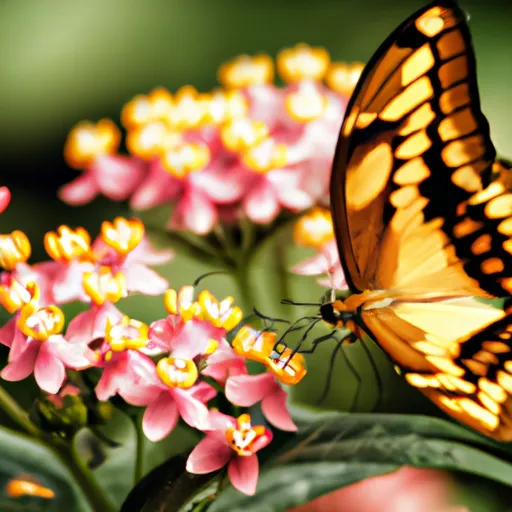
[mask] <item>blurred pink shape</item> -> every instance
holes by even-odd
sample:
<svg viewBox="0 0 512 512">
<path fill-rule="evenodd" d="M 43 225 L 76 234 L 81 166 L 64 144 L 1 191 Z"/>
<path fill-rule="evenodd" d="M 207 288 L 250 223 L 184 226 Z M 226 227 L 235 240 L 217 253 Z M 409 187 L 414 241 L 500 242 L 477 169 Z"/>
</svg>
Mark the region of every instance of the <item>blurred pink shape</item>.
<svg viewBox="0 0 512 512">
<path fill-rule="evenodd" d="M 306 504 L 288 510 L 288 512 L 321 512 L 332 511 L 357 512 L 470 512 L 464 507 L 450 505 L 451 480 L 448 474 L 441 471 L 404 467 L 392 473 L 367 479 L 326 495 L 318 498 Z"/>
</svg>

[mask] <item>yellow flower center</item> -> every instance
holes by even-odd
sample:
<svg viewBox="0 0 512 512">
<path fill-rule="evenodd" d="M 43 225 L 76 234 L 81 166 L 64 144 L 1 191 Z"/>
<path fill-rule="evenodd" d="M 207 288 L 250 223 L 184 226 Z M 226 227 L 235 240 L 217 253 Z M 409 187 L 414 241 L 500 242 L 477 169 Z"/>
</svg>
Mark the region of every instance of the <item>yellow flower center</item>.
<svg viewBox="0 0 512 512">
<path fill-rule="evenodd" d="M 165 151 L 162 155 L 162 163 L 164 167 L 169 173 L 177 178 L 183 178 L 189 173 L 203 169 L 210 162 L 210 149 L 204 144 L 187 143 Z"/>
<path fill-rule="evenodd" d="M 268 128 L 266 124 L 260 121 L 256 121 L 246 118 L 238 118 L 226 123 L 222 128 L 220 133 L 221 139 L 225 147 L 234 152 L 242 152 L 247 150 L 251 147 L 260 142 L 268 136 Z"/>
<path fill-rule="evenodd" d="M 151 159 L 159 155 L 164 151 L 182 143 L 182 139 L 181 134 L 171 129 L 164 123 L 160 121 L 154 121 L 136 128 L 128 132 L 126 139 L 126 143 L 129 151 L 133 154 L 145 159 Z"/>
<path fill-rule="evenodd" d="M 320 93 L 316 86 L 310 82 L 301 82 L 298 91 L 287 94 L 285 101 L 285 108 L 290 116 L 297 121 L 302 122 L 309 122 L 320 117 L 324 112 L 327 106 L 328 101 L 326 97 Z"/>
<path fill-rule="evenodd" d="M 64 326 L 64 315 L 61 309 L 56 306 L 52 305 L 41 308 L 37 307 L 36 301 L 32 301 L 23 305 L 20 310 L 20 315 L 17 321 L 18 328 L 27 336 L 31 337 L 40 342 L 47 340 L 52 335 L 61 333 Z"/>
<path fill-rule="evenodd" d="M 105 341 L 110 345 L 112 352 L 122 352 L 126 350 L 140 350 L 147 346 L 149 342 L 148 334 L 149 328 L 147 324 L 131 318 L 127 316 L 123 316 L 122 321 L 112 326 L 108 318 L 105 333 Z"/>
<path fill-rule="evenodd" d="M 24 232 L 17 230 L 8 235 L 0 235 L 0 266 L 4 269 L 10 271 L 14 269 L 18 263 L 25 263 L 29 258 L 31 254 L 31 245 L 28 238 Z"/>
<path fill-rule="evenodd" d="M 218 72 L 218 79 L 221 84 L 228 88 L 243 88 L 272 82 L 274 77 L 274 67 L 272 59 L 267 55 L 261 54 L 253 57 L 246 55 L 239 56 L 232 60 L 221 65 Z"/>
<path fill-rule="evenodd" d="M 185 321 L 188 321 L 200 314 L 201 310 L 200 304 L 194 300 L 194 286 L 183 286 L 177 293 L 176 290 L 172 289 L 167 290 L 164 295 L 164 306 L 169 314 L 178 315 Z"/>
<path fill-rule="evenodd" d="M 244 95 L 239 91 L 235 90 L 227 91 L 219 89 L 212 93 L 208 108 L 206 115 L 206 121 L 218 124 L 243 117 L 248 113 L 248 102 Z"/>
<path fill-rule="evenodd" d="M 260 425 L 252 427 L 250 414 L 243 414 L 237 418 L 237 428 L 230 427 L 226 431 L 226 439 L 232 449 L 240 456 L 249 456 L 254 454 L 253 447 L 256 441 L 265 434 L 265 427 Z"/>
<path fill-rule="evenodd" d="M 305 361 L 303 355 L 296 353 L 290 360 L 291 350 L 283 344 L 279 353 L 274 350 L 277 336 L 275 332 L 259 332 L 245 324 L 237 333 L 232 343 L 232 348 L 237 355 L 259 362 L 265 365 L 270 372 L 281 382 L 288 385 L 294 385 L 301 381 L 307 372 L 305 368 Z"/>
<path fill-rule="evenodd" d="M 0 285 L 0 303 L 8 312 L 12 314 L 19 310 L 24 304 L 30 302 L 32 296 L 30 290 L 22 285 L 10 275 L 4 275 L 2 278 L 3 284 Z M 36 286 L 33 283 L 32 286 Z"/>
<path fill-rule="evenodd" d="M 364 68 L 364 64 L 357 62 L 352 63 L 336 62 L 337 63 L 332 63 L 327 73 L 325 80 L 329 88 L 339 93 L 347 96 L 351 95 L 359 79 Z"/>
<path fill-rule="evenodd" d="M 113 223 L 104 220 L 101 226 L 101 237 L 104 242 L 122 255 L 126 255 L 134 249 L 141 241 L 145 231 L 144 224 L 137 218 L 128 219 L 121 217 L 117 217 Z"/>
<path fill-rule="evenodd" d="M 242 319 L 243 313 L 239 307 L 231 307 L 234 301 L 234 297 L 227 297 L 223 300 L 219 302 L 209 290 L 202 290 L 198 297 L 198 302 L 201 307 L 201 311 L 198 318 L 209 322 L 216 327 L 223 328 L 227 331 L 229 331 L 236 327 Z"/>
<path fill-rule="evenodd" d="M 208 103 L 207 99 L 205 95 L 199 94 L 195 88 L 191 86 L 183 86 L 176 92 L 174 105 L 168 116 L 168 122 L 174 129 L 179 131 L 192 129 L 198 127 L 205 119 L 207 115 Z"/>
<path fill-rule="evenodd" d="M 287 164 L 288 156 L 288 147 L 284 144 L 276 142 L 268 137 L 258 144 L 248 149 L 249 150 L 242 155 L 242 163 L 255 172 L 263 174 L 271 170 L 285 166 Z"/>
<path fill-rule="evenodd" d="M 305 79 L 315 80 L 317 81 L 322 80 L 326 73 L 330 62 L 330 57 L 328 52 L 323 48 L 313 48 L 305 44 L 299 44 L 292 48 L 288 48 L 281 51 L 277 57 L 277 65 L 280 76 L 286 82 L 298 82 Z"/>
<path fill-rule="evenodd" d="M 334 234 L 332 220 L 330 212 L 327 208 L 314 207 L 311 211 L 301 216 L 295 224 L 293 234 L 295 244 L 309 247 L 318 248 L 334 238 Z"/>
<path fill-rule="evenodd" d="M 90 238 L 89 234 L 83 227 L 79 227 L 74 230 L 65 225 L 58 226 L 57 233 L 51 231 L 46 233 L 44 239 L 45 248 L 49 256 L 54 260 L 63 263 L 67 263 L 74 259 L 82 260 L 86 260 L 90 259 Z"/>
<path fill-rule="evenodd" d="M 95 305 L 100 306 L 107 301 L 113 303 L 117 302 L 120 298 L 127 296 L 126 281 L 124 274 L 120 271 L 114 274 L 109 266 L 101 266 L 98 271 L 90 272 L 85 272 L 83 276 L 83 287 L 85 292 Z"/>
<path fill-rule="evenodd" d="M 198 370 L 196 365 L 192 360 L 177 358 L 171 356 L 159 360 L 157 364 L 157 374 L 163 383 L 172 388 L 176 387 L 183 389 L 187 389 L 193 386 L 196 382 L 199 376 Z"/>
<path fill-rule="evenodd" d="M 103 119 L 96 124 L 88 122 L 81 122 L 71 130 L 66 141 L 64 151 L 64 155 L 67 162 L 72 168 L 82 169 L 91 163 L 93 160 L 102 155 L 115 153 L 119 145 L 121 137 L 120 131 L 113 122 L 107 119 Z"/>
</svg>

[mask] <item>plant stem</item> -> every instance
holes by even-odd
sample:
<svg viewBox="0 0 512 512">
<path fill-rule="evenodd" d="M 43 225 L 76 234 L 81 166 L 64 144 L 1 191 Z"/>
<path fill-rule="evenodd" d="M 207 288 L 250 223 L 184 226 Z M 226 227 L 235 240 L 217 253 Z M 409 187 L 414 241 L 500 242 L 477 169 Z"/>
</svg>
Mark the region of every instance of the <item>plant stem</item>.
<svg viewBox="0 0 512 512">
<path fill-rule="evenodd" d="M 237 265 L 233 272 L 233 274 L 239 290 L 239 301 L 246 317 L 255 305 L 255 300 L 252 286 L 250 282 L 249 275 L 250 266 L 248 257 L 247 257 L 237 261 Z"/>
<path fill-rule="evenodd" d="M 78 484 L 94 512 L 115 512 L 115 508 L 107 499 L 103 491 L 96 481 L 93 475 L 80 459 L 78 454 L 73 449 L 71 444 L 59 438 L 53 438 L 47 435 L 31 422 L 26 411 L 22 409 L 14 399 L 4 388 L 0 386 L 0 408 L 6 413 L 9 418 L 30 435 L 31 440 L 45 446 L 55 453 L 55 454 L 68 469 Z"/>
<path fill-rule="evenodd" d="M 34 436 L 39 437 L 41 434 L 40 430 L 30 420 L 26 411 L 22 409 L 14 399 L 4 388 L 0 386 L 0 407 L 8 416 L 14 422 L 26 432 Z"/>
<path fill-rule="evenodd" d="M 134 467 L 134 474 L 133 478 L 134 484 L 135 486 L 144 475 L 144 436 L 141 423 L 139 416 L 133 416 L 133 422 L 136 434 L 136 455 Z"/>
<path fill-rule="evenodd" d="M 94 512 L 115 512 L 116 508 L 107 498 L 103 490 L 99 485 L 91 472 L 85 465 L 78 455 L 68 444 L 51 447 L 61 461 L 68 469 L 80 487 L 90 506 Z"/>
</svg>

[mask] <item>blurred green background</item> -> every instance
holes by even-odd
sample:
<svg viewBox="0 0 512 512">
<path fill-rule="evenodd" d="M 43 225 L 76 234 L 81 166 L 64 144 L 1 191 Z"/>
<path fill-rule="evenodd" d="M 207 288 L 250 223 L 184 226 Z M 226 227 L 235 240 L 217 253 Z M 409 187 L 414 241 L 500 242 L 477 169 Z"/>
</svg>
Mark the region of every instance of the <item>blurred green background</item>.
<svg viewBox="0 0 512 512">
<path fill-rule="evenodd" d="M 42 241 L 44 233 L 62 223 L 85 226 L 95 235 L 101 220 L 128 212 L 125 206 L 99 198 L 85 207 L 75 208 L 64 205 L 56 197 L 56 188 L 76 177 L 76 172 L 66 167 L 62 155 L 64 140 L 71 127 L 82 119 L 96 120 L 109 116 L 118 122 L 121 106 L 137 93 L 145 93 L 159 85 L 173 90 L 190 83 L 200 90 L 208 90 L 216 86 L 216 69 L 222 62 L 241 53 L 269 52 L 273 56 L 282 48 L 301 42 L 327 47 L 334 60 L 366 61 L 386 36 L 404 19 L 427 2 L 416 0 L 258 0 L 0 0 L 0 184 L 7 184 L 13 192 L 13 201 L 1 218 L 3 233 L 22 228 L 29 236 L 33 246 L 33 262 L 45 259 Z M 469 14 L 477 58 L 482 105 L 491 125 L 491 133 L 499 154 L 512 158 L 512 106 L 510 88 L 512 81 L 512 4 L 499 0 L 465 0 L 460 4 Z M 277 289 L 278 276 L 272 272 L 272 248 L 264 247 L 257 256 L 253 271 L 255 304 L 263 311 L 276 314 L 287 314 L 278 303 L 284 292 L 297 300 L 313 300 L 323 291 L 310 279 L 295 277 Z M 438 413 L 419 394 L 403 385 L 381 355 L 373 351 L 380 364 L 385 389 L 381 410 Z M 173 287 L 189 283 L 201 273 L 215 268 L 215 262 L 196 262 L 178 254 L 174 262 L 161 270 Z M 326 349 L 310 360 L 310 375 L 297 392 L 301 399 L 314 404 L 322 388 L 330 350 Z M 339 364 L 327 404 L 342 409 L 349 406 L 356 382 Z M 127 313 L 148 322 L 165 313 L 160 299 L 131 297 L 120 306 Z M 357 363 L 369 391 L 363 394 L 359 410 L 370 410 L 375 400 L 375 377 L 363 352 L 356 346 L 347 350 Z M 486 511 L 491 509 L 478 507 L 476 495 L 488 493 L 502 496 L 473 479 L 461 492 L 467 493 L 476 510 Z M 213 278 L 211 288 L 220 294 L 237 294 L 236 286 L 226 278 Z M 307 252 L 287 251 L 285 258 L 290 265 L 307 256 Z M 289 233 L 283 232 L 283 240 L 289 240 Z M 499 503 L 494 510 L 506 510 Z M 159 239 L 165 246 L 165 235 Z"/>
</svg>

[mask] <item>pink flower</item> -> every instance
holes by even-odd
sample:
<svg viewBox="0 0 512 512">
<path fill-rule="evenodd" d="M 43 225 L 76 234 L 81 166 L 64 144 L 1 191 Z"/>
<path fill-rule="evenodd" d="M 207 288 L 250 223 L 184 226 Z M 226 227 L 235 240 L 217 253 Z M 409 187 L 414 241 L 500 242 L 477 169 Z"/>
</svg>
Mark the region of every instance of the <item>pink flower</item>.
<svg viewBox="0 0 512 512">
<path fill-rule="evenodd" d="M 318 279 L 319 284 L 326 287 L 339 290 L 346 290 L 348 286 L 346 282 L 339 258 L 336 240 L 330 240 L 319 248 L 319 252 L 314 256 L 292 267 L 291 271 L 297 274 L 304 275 L 315 275 L 328 274 L 327 278 Z"/>
<path fill-rule="evenodd" d="M 106 300 L 115 302 L 129 293 L 137 292 L 149 295 L 159 295 L 167 289 L 167 281 L 146 265 L 151 264 L 162 264 L 170 260 L 173 255 L 172 251 L 155 251 L 144 236 L 144 227 L 141 221 L 137 219 L 116 218 L 113 223 L 103 222 L 100 234 L 91 245 L 88 233 L 82 228 L 72 230 L 66 226 L 60 226 L 57 233 L 50 232 L 45 235 L 45 245 L 48 253 L 55 260 L 53 272 L 53 295 L 58 303 L 65 303 L 76 300 L 93 303 L 99 307 Z"/>
<path fill-rule="evenodd" d="M 216 412 L 210 411 L 209 416 L 209 425 L 204 439 L 199 442 L 188 458 L 186 468 L 190 473 L 203 474 L 215 471 L 226 465 L 228 466 L 228 475 L 233 486 L 241 492 L 251 496 L 255 493 L 258 479 L 259 465 L 256 453 L 269 444 L 272 439 L 272 433 L 263 426 L 252 426 L 249 414 L 242 414 L 238 419 Z"/>
<path fill-rule="evenodd" d="M 55 306 L 38 307 L 36 301 L 32 301 L 25 304 L 21 309 L 15 326 L 13 322 L 2 330 L 2 334 L 13 333 L 13 337 L 10 342 L 6 339 L 2 340 L 10 349 L 7 365 L 0 374 L 5 380 L 12 381 L 22 380 L 34 373 L 35 380 L 41 389 L 49 393 L 54 394 L 58 392 L 66 377 L 65 368 L 82 369 L 90 366 L 92 355 L 86 344 L 71 344 L 60 334 L 65 320 L 62 311 Z"/>
<path fill-rule="evenodd" d="M 68 204 L 81 205 L 88 203 L 100 193 L 116 201 L 124 200 L 129 197 L 141 181 L 146 172 L 144 162 L 137 158 L 119 155 L 115 154 L 120 142 L 120 133 L 117 127 L 109 120 L 104 119 L 95 124 L 87 122 L 79 123 L 70 133 L 66 142 L 64 153 L 69 166 L 85 171 L 80 177 L 65 185 L 59 191 L 59 197 Z"/>
<path fill-rule="evenodd" d="M 404 467 L 394 472 L 380 476 L 372 477 L 316 499 L 311 502 L 289 510 L 289 512 L 321 512 L 329 510 L 342 510 L 346 512 L 372 512 L 376 510 L 384 512 L 469 512 L 463 507 L 450 505 L 450 486 L 451 482 L 449 476 L 441 471 Z"/>
<path fill-rule="evenodd" d="M 0 213 L 2 213 L 6 209 L 10 202 L 11 198 L 11 193 L 9 189 L 5 186 L 1 186 L 3 187 L 0 187 Z"/>
<path fill-rule="evenodd" d="M 262 411 L 266 419 L 275 427 L 285 431 L 296 431 L 297 429 L 287 409 L 287 394 L 281 387 L 272 373 L 264 373 L 256 375 L 245 375 L 231 376 L 227 379 L 225 391 L 227 399 L 234 404 L 243 407 L 250 407 L 259 402 L 261 402 Z"/>
<path fill-rule="evenodd" d="M 89 310 L 77 314 L 69 324 L 67 330 L 66 335 L 67 339 L 73 343 L 84 343 L 88 344 L 92 341 L 99 339 L 104 338 L 108 323 L 113 324 L 120 322 L 123 317 L 122 313 L 112 304 L 108 302 L 104 302 L 101 306 L 97 306 L 93 305 Z"/>
</svg>

